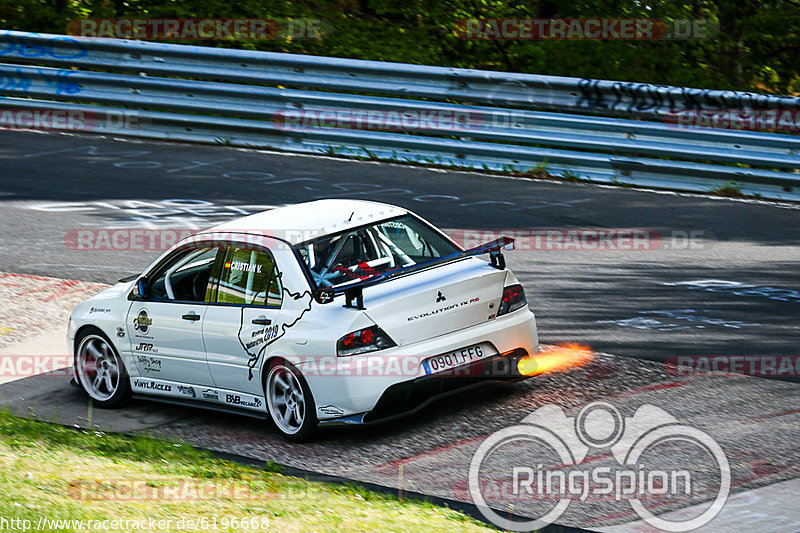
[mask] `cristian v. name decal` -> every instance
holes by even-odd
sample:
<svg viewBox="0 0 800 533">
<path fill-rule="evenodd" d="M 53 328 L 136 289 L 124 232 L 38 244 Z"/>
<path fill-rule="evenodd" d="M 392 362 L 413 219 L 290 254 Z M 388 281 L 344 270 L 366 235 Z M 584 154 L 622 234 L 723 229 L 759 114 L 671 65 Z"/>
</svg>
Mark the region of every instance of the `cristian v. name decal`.
<svg viewBox="0 0 800 533">
<path fill-rule="evenodd" d="M 233 270 L 245 272 L 258 274 L 262 274 L 262 265 L 258 264 L 253 264 L 240 261 L 234 261 L 232 262 L 227 262 L 225 266 Z"/>
</svg>

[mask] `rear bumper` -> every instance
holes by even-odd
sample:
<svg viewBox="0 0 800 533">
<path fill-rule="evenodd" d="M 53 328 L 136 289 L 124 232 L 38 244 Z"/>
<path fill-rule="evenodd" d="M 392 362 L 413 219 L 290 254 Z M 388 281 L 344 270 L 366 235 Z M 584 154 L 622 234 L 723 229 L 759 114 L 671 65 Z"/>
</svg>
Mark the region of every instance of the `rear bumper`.
<svg viewBox="0 0 800 533">
<path fill-rule="evenodd" d="M 492 383 L 512 383 L 527 378 L 518 372 L 517 365 L 519 360 L 528 355 L 527 351 L 520 348 L 504 354 L 500 354 L 450 370 L 394 384 L 385 390 L 371 411 L 345 417 L 319 421 L 322 426 L 382 423 L 398 418 L 408 416 L 422 409 L 431 403 L 442 398 Z"/>
<path fill-rule="evenodd" d="M 533 354 L 538 352 L 538 337 L 534 315 L 526 306 L 500 318 L 413 344 L 363 355 L 338 358 L 338 370 L 326 374 L 301 361 L 297 365 L 309 384 L 317 407 L 317 417 L 321 422 L 334 421 L 349 423 L 346 419 L 355 416 L 362 424 L 367 413 L 376 411 L 366 419 L 376 419 L 384 414 L 406 413 L 419 407 L 422 398 L 439 397 L 452 391 L 461 390 L 476 383 L 494 380 L 506 381 L 520 378 L 510 354 Z M 483 358 L 450 371 L 428 375 L 421 363 L 427 357 L 444 354 L 477 344 L 488 347 Z"/>
</svg>

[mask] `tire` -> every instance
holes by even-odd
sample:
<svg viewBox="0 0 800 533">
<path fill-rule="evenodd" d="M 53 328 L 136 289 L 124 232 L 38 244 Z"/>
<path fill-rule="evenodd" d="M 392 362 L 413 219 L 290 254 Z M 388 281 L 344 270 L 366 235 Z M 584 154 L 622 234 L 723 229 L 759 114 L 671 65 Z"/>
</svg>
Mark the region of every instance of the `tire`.
<svg viewBox="0 0 800 533">
<path fill-rule="evenodd" d="M 76 340 L 75 347 L 74 370 L 75 380 L 79 386 L 93 401 L 95 405 L 104 408 L 113 408 L 120 407 L 127 403 L 131 397 L 130 379 L 123 362 L 113 345 L 99 329 L 92 327 L 81 331 Z"/>
<path fill-rule="evenodd" d="M 273 359 L 269 364 L 269 369 L 264 382 L 264 392 L 268 411 L 273 422 L 278 430 L 286 440 L 293 442 L 302 442 L 310 440 L 317 431 L 318 422 L 314 400 L 306 380 L 295 366 L 283 359 Z"/>
</svg>

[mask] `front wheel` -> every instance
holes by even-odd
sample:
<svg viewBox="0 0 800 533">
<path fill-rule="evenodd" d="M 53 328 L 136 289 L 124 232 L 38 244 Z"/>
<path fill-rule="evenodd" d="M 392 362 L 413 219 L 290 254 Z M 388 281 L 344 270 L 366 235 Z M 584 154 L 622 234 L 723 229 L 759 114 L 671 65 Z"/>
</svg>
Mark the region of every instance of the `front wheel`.
<svg viewBox="0 0 800 533">
<path fill-rule="evenodd" d="M 306 381 L 297 368 L 287 361 L 275 360 L 270 365 L 270 369 L 265 380 L 265 395 L 270 416 L 278 429 L 287 440 L 298 442 L 309 440 L 316 431 L 318 422 L 315 413 L 315 405 L 313 397 Z"/>
<path fill-rule="evenodd" d="M 123 405 L 131 398 L 131 389 L 128 375 L 121 359 L 111 343 L 97 328 L 90 328 L 82 332 L 78 337 L 74 363 L 74 369 L 78 384 L 94 401 L 98 406 L 106 408 L 113 408 Z"/>
</svg>

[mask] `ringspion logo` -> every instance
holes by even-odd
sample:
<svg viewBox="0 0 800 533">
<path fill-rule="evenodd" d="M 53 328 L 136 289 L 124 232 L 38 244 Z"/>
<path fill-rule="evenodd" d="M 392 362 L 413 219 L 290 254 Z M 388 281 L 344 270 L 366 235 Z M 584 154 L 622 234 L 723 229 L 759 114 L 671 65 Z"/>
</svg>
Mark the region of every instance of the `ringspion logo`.
<svg viewBox="0 0 800 533">
<path fill-rule="evenodd" d="M 469 493 L 481 513 L 496 526 L 510 531 L 531 531 L 553 523 L 571 506 L 584 502 L 626 502 L 647 523 L 664 531 L 685 532 L 705 525 L 718 514 L 727 500 L 731 483 L 731 472 L 726 455 L 718 443 L 702 430 L 681 423 L 661 408 L 647 404 L 640 406 L 632 416 L 623 416 L 615 406 L 606 402 L 595 402 L 585 406 L 575 417 L 568 417 L 560 406 L 550 404 L 539 408 L 516 425 L 496 431 L 482 442 L 473 456 L 469 470 Z M 664 498 L 689 499 L 694 494 L 710 494 L 713 501 L 689 520 L 673 521 L 656 516 L 652 511 L 652 504 Z M 527 502 L 526 514 L 532 519 L 524 521 L 514 520 L 494 510 L 512 502 Z M 616 463 L 612 466 L 597 466 L 588 454 L 591 449 L 608 450 Z M 675 464 L 674 457 L 686 457 L 685 464 Z"/>
</svg>

